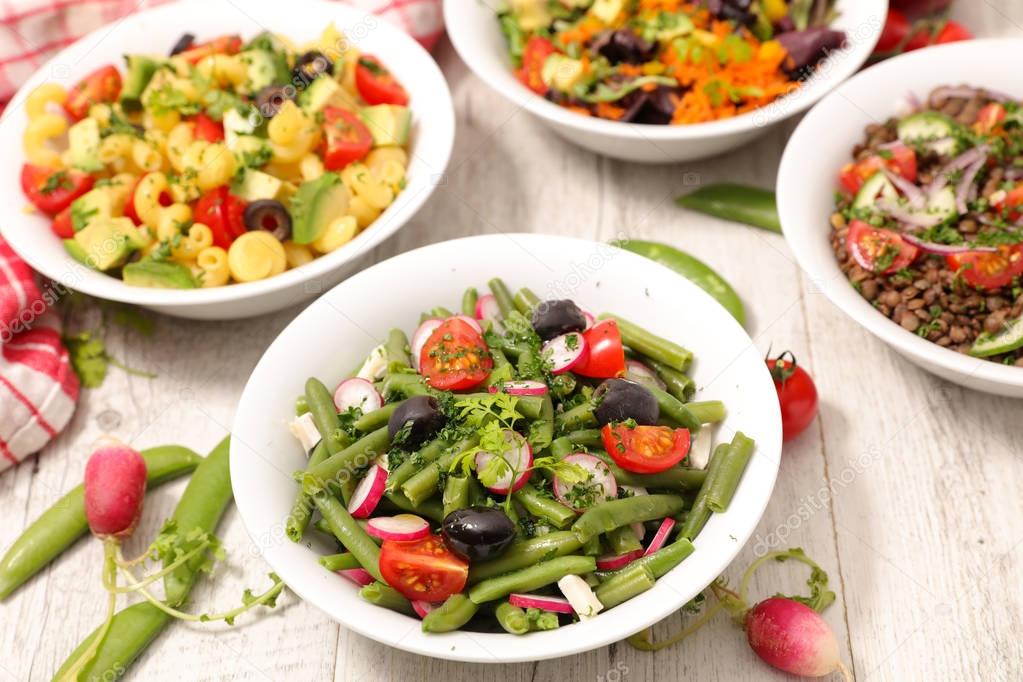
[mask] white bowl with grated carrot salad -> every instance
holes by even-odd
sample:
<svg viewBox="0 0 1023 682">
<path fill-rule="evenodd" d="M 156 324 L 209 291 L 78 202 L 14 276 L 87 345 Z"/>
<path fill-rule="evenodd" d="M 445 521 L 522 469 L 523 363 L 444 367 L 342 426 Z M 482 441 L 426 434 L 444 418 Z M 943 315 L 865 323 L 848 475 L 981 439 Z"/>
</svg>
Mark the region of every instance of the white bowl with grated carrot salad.
<svg viewBox="0 0 1023 682">
<path fill-rule="evenodd" d="M 476 75 L 521 109 L 525 109 L 568 140 L 600 154 L 631 161 L 665 163 L 705 158 L 742 146 L 780 122 L 807 109 L 852 74 L 868 59 L 879 37 L 887 10 L 887 0 L 705 0 L 699 3 L 674 0 L 504 0 L 502 5 L 462 0 L 444 0 L 446 28 L 458 53 Z"/>
</svg>

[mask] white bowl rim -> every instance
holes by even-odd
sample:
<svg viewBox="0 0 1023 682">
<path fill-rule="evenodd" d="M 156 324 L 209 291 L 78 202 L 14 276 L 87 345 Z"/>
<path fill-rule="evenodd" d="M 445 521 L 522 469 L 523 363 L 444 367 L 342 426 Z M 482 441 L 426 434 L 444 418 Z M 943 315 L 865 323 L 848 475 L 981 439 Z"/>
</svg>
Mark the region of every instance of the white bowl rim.
<svg viewBox="0 0 1023 682">
<path fill-rule="evenodd" d="M 731 508 L 724 516 L 736 512 L 752 519 L 744 529 L 733 528 L 728 551 L 713 556 L 711 569 L 702 571 L 699 577 L 707 583 L 694 588 L 688 581 L 683 587 L 672 583 L 672 577 L 687 569 L 684 562 L 658 580 L 655 586 L 632 602 L 637 609 L 641 603 L 647 607 L 641 621 L 635 617 L 627 624 L 623 614 L 615 621 L 602 620 L 565 626 L 553 631 L 531 633 L 526 646 L 500 647 L 508 652 L 501 656 L 485 643 L 497 645 L 496 637 L 507 643 L 524 643 L 520 636 L 458 631 L 447 634 L 423 634 L 417 626 L 386 631 L 355 619 L 341 620 L 302 588 L 303 580 L 292 580 L 305 572 L 303 566 L 285 556 L 277 556 L 279 547 L 298 547 L 286 539 L 283 545 L 262 547 L 256 534 L 267 530 L 251 526 L 246 510 L 261 503 L 257 491 L 236 490 L 235 499 L 244 526 L 263 557 L 297 595 L 346 627 L 378 642 L 414 653 L 448 660 L 483 663 L 510 663 L 555 658 L 589 651 L 620 640 L 670 615 L 684 605 L 677 595 L 682 589 L 691 591 L 690 599 L 723 572 L 740 552 L 756 529 L 772 496 L 781 461 L 782 437 L 780 408 L 776 400 L 757 403 L 757 409 L 772 412 L 760 422 L 766 433 L 756 434 L 757 450 L 753 458 L 767 461 L 768 468 L 756 482 L 744 475 L 743 481 L 755 486 L 759 499 L 746 498 L 745 506 Z M 530 233 L 510 233 L 471 236 L 428 245 L 395 256 L 355 275 L 321 296 L 326 299 L 336 289 L 359 286 L 359 281 L 384 264 L 395 267 L 440 247 L 460 246 L 459 253 L 466 253 L 477 244 L 512 238 L 521 246 L 542 241 L 546 247 L 565 249 L 595 246 L 595 242 L 580 238 Z M 659 270 L 673 278 L 686 297 L 702 297 L 721 312 L 721 323 L 745 339 L 745 354 L 756 348 L 746 331 L 709 294 L 664 266 L 627 251 L 616 250 L 616 255 L 638 268 Z M 232 432 L 245 432 L 244 422 L 259 416 L 246 417 L 242 410 L 253 379 L 266 356 L 276 349 L 291 328 L 311 316 L 319 298 L 290 323 L 268 348 L 254 370 L 239 401 Z M 245 468 L 245 460 L 251 448 L 236 439 L 231 441 L 232 470 Z M 757 362 L 763 369 L 759 379 L 749 378 L 752 386 L 763 380 L 763 393 L 775 397 L 776 393 L 765 364 Z M 644 599 L 665 594 L 676 595 L 669 599 Z M 406 618 L 381 608 L 384 616 Z M 629 608 L 624 603 L 616 609 Z"/>
<path fill-rule="evenodd" d="M 431 191 L 399 193 L 394 204 L 384 210 L 374 223 L 354 238 L 346 247 L 324 255 L 301 267 L 287 270 L 279 275 L 263 280 L 217 287 L 182 290 L 133 287 L 110 275 L 89 271 L 90 276 L 78 278 L 69 275 L 70 269 L 57 267 L 51 260 L 39 257 L 34 249 L 19 249 L 15 246 L 21 243 L 15 221 L 0 221 L 0 234 L 34 270 L 69 288 L 98 298 L 137 305 L 188 308 L 247 300 L 315 280 L 353 262 L 390 236 L 411 220 L 431 195 Z M 439 168 L 447 169 L 454 143 L 455 119 L 453 102 L 447 82 L 431 54 L 406 32 L 373 14 L 348 5 L 322 0 L 297 0 L 301 4 L 319 7 L 331 18 L 355 25 L 369 19 L 375 20 L 376 28 L 386 38 L 403 44 L 403 49 L 411 52 L 411 58 L 422 63 L 436 89 L 435 96 L 448 103 L 442 120 L 437 120 L 428 132 L 432 135 L 446 135 L 447 142 Z M 112 24 L 106 24 L 69 45 L 37 69 L 10 101 L 23 102 L 28 93 L 44 81 L 51 65 L 74 60 L 76 56 L 111 30 Z M 115 21 L 116 26 L 130 28 L 133 23 L 149 20 L 155 16 L 187 14 L 195 0 L 189 0 L 149 8 Z M 20 130 L 0 137 L 20 146 Z M 86 269 L 69 258 L 62 263 L 76 269 Z M 281 4 L 281 12 L 293 13 L 294 9 Z M 428 189 L 436 177 L 424 179 Z"/>
<path fill-rule="evenodd" d="M 687 125 L 650 125 L 612 121 L 581 115 L 557 105 L 536 94 L 514 79 L 488 77 L 490 73 L 476 60 L 459 33 L 451 28 L 466 24 L 455 16 L 463 0 L 443 0 L 445 22 L 451 42 L 462 59 L 477 76 L 509 100 L 537 116 L 578 131 L 643 141 L 677 140 L 681 141 L 725 136 L 748 131 L 755 128 L 765 128 L 805 111 L 857 71 L 867 60 L 880 38 L 883 19 L 888 7 L 888 0 L 857 0 L 877 4 L 876 10 L 882 18 L 880 23 L 868 33 L 865 40 L 850 41 L 850 47 L 836 69 L 825 78 L 810 77 L 813 83 L 810 96 L 805 96 L 806 83 L 801 89 L 762 108 L 727 119 Z"/>
<path fill-rule="evenodd" d="M 823 287 L 824 294 L 841 310 L 866 329 L 896 349 L 963 377 L 972 377 L 994 384 L 1023 387 L 1023 369 L 968 356 L 926 340 L 904 329 L 877 311 L 850 287 L 829 287 Z M 791 214 L 789 207 L 799 204 L 798 178 L 799 174 L 795 148 L 804 136 L 809 134 L 820 112 L 815 106 L 803 119 L 790 138 L 779 165 L 777 194 L 779 213 L 783 232 L 801 267 L 811 279 L 826 281 L 838 276 L 847 281 L 834 260 L 824 263 L 818 262 L 806 244 L 802 242 L 785 216 Z M 904 65 L 926 62 L 954 61 L 957 54 L 1009 47 L 1023 51 L 1023 38 L 989 38 L 946 44 L 907 53 L 871 66 L 842 84 L 820 102 L 820 107 L 834 99 L 846 97 L 846 91 L 866 81 L 876 81 L 887 90 L 893 90 L 892 84 L 901 82 L 898 76 Z M 821 229 L 827 228 L 827 217 L 822 215 Z M 889 115 L 894 115 L 896 98 Z M 983 80 L 983 76 L 978 74 L 977 81 Z"/>
</svg>

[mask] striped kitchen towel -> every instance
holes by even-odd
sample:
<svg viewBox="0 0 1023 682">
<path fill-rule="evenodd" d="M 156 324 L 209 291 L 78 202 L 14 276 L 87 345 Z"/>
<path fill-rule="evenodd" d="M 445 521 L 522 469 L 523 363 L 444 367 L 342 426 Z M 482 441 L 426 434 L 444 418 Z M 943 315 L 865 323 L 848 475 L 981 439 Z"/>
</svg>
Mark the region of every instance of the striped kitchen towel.
<svg viewBox="0 0 1023 682">
<path fill-rule="evenodd" d="M 0 0 L 0 107 L 11 98 L 20 86 L 31 74 L 63 48 L 88 33 L 125 15 L 166 3 L 171 0 Z M 371 12 L 404 29 L 428 49 L 432 48 L 444 31 L 440 0 L 343 0 L 356 7 Z"/>
<path fill-rule="evenodd" d="M 43 447 L 63 429 L 71 419 L 79 393 L 79 382 L 70 364 L 69 355 L 61 340 L 59 318 L 50 308 L 53 298 L 40 289 L 31 270 L 0 237 L 0 471 L 16 464 Z"/>
</svg>

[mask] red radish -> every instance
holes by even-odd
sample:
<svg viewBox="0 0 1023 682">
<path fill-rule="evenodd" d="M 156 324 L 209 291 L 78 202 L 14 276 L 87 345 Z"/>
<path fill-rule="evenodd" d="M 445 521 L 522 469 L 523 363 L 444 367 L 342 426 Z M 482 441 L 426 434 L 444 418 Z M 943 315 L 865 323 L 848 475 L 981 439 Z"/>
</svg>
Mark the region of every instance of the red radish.
<svg viewBox="0 0 1023 682">
<path fill-rule="evenodd" d="M 839 670 L 845 671 L 840 659 L 837 640 L 826 622 L 815 610 L 798 601 L 782 597 L 772 597 L 759 603 L 748 612 L 746 619 L 747 638 L 750 646 L 759 657 L 773 667 L 797 675 L 808 677 L 821 677 Z"/>
<path fill-rule="evenodd" d="M 416 331 L 414 332 L 410 342 L 410 353 L 412 358 L 413 366 L 418 372 L 419 369 L 419 360 L 422 349 L 431 335 L 444 321 L 437 318 L 429 318 L 420 324 Z"/>
<path fill-rule="evenodd" d="M 554 338 L 544 343 L 541 353 L 542 357 L 550 364 L 552 373 L 559 374 L 566 372 L 585 362 L 588 355 L 588 350 L 583 336 L 575 331 Z"/>
<path fill-rule="evenodd" d="M 355 489 L 348 505 L 348 510 L 354 518 L 368 518 L 382 498 L 385 490 L 388 471 L 380 465 L 373 465 Z"/>
<path fill-rule="evenodd" d="M 574 612 L 573 608 L 567 599 L 561 597 L 542 595 L 513 593 L 509 595 L 508 600 L 511 605 L 521 608 L 536 608 L 542 610 L 556 613 L 573 614 Z"/>
<path fill-rule="evenodd" d="M 500 308 L 495 297 L 491 294 L 485 294 L 478 298 L 475 310 L 475 317 L 479 320 L 491 321 L 495 333 L 504 333 L 503 325 L 500 323 L 501 315 Z"/>
<path fill-rule="evenodd" d="M 465 315 L 458 314 L 454 316 L 454 317 L 463 321 L 475 330 L 478 334 L 483 334 L 483 329 L 477 320 L 472 317 Z"/>
<path fill-rule="evenodd" d="M 363 568 L 356 568 L 352 569 L 345 569 L 337 571 L 337 574 L 349 580 L 359 586 L 365 586 L 375 582 L 374 577 L 367 571 Z"/>
<path fill-rule="evenodd" d="M 411 604 L 414 610 L 421 619 L 425 619 L 426 616 L 440 604 L 421 600 L 412 600 Z"/>
<path fill-rule="evenodd" d="M 147 470 L 145 461 L 138 452 L 125 445 L 104 445 L 91 454 L 87 463 L 84 479 L 84 503 L 86 516 L 92 533 L 99 538 L 125 538 L 131 535 L 141 515 L 147 480 Z"/>
<path fill-rule="evenodd" d="M 383 406 L 383 398 L 370 381 L 356 377 L 343 380 L 335 390 L 333 398 L 336 409 L 339 413 L 343 413 L 353 408 L 358 408 L 364 413 L 371 412 Z"/>
<path fill-rule="evenodd" d="M 430 529 L 428 522 L 418 516 L 411 514 L 399 514 L 392 517 L 376 517 L 368 520 L 366 530 L 369 534 L 384 540 L 405 541 L 416 540 L 428 536 Z"/>
<path fill-rule="evenodd" d="M 571 491 L 577 487 L 588 489 L 597 488 L 595 495 L 585 495 L 585 506 L 589 507 L 607 500 L 617 498 L 618 488 L 616 480 L 603 460 L 589 454 L 577 453 L 565 457 L 562 461 L 583 468 L 589 475 L 588 480 L 578 483 L 568 484 L 555 475 L 553 481 L 553 491 L 556 498 L 564 504 L 580 512 L 581 508 L 573 505 L 579 500 L 572 501 Z"/>
<path fill-rule="evenodd" d="M 504 392 L 510 395 L 529 396 L 542 396 L 548 394 L 548 388 L 546 384 L 540 381 L 528 380 L 518 380 L 514 381 L 506 381 L 500 387 L 496 386 L 490 386 L 488 390 L 492 393 Z"/>
<path fill-rule="evenodd" d="M 586 325 L 584 328 L 584 330 L 590 329 L 596 322 L 596 317 L 592 314 L 587 311 L 582 311 L 584 317 L 586 321 Z"/>
<path fill-rule="evenodd" d="M 531 476 L 531 469 L 533 462 L 533 455 L 531 447 L 524 437 L 512 430 L 504 430 L 505 442 L 509 445 L 509 449 L 501 455 L 506 463 L 510 470 L 506 467 L 503 475 L 499 477 L 493 486 L 487 486 L 488 490 L 496 494 L 506 494 L 517 491 L 524 486 Z M 482 451 L 475 455 L 475 464 L 477 475 L 486 468 L 491 461 L 499 456 L 494 453 Z"/>
<path fill-rule="evenodd" d="M 619 555 L 605 555 L 597 558 L 596 561 L 597 568 L 601 570 L 616 570 L 622 568 L 637 559 L 643 556 L 643 550 L 634 550 L 634 551 Z"/>
<path fill-rule="evenodd" d="M 656 372 L 646 365 L 636 360 L 626 360 L 626 378 L 641 384 L 654 386 L 662 390 L 666 390 L 666 385 L 656 373 Z"/>
<path fill-rule="evenodd" d="M 633 522 L 630 526 L 635 534 L 638 540 L 642 541 L 646 534 L 646 528 L 644 524 L 640 522 Z"/>
<path fill-rule="evenodd" d="M 670 535 L 676 524 L 675 520 L 669 517 L 662 521 L 650 543 L 644 552 L 644 556 L 652 554 L 662 548 L 666 543 Z"/>
</svg>

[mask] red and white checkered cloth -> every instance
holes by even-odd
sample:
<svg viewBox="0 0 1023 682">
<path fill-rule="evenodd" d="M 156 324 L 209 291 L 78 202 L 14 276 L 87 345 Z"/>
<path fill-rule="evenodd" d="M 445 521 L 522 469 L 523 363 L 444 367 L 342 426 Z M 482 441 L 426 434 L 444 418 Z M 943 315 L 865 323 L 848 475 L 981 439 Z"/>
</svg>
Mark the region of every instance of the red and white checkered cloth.
<svg viewBox="0 0 1023 682">
<path fill-rule="evenodd" d="M 26 79 L 57 52 L 86 34 L 125 15 L 166 3 L 172 0 L 0 0 L 0 106 L 9 100 Z M 374 13 L 404 29 L 428 49 L 432 48 L 443 32 L 441 0 L 341 0 L 361 9 Z"/>
<path fill-rule="evenodd" d="M 0 471 L 12 466 L 43 447 L 65 427 L 73 414 L 79 391 L 79 381 L 71 367 L 67 350 L 62 346 L 58 317 L 49 308 L 50 297 L 41 292 L 32 271 L 0 237 Z"/>
</svg>

